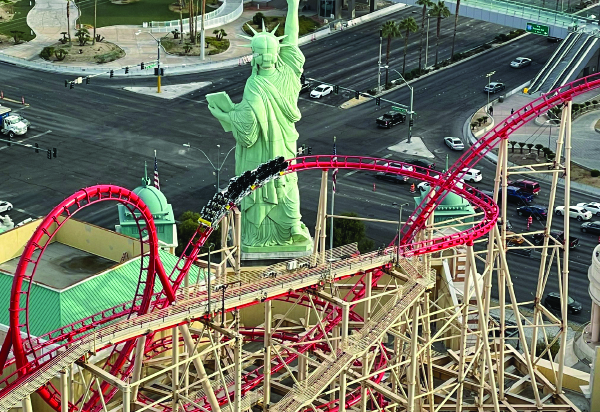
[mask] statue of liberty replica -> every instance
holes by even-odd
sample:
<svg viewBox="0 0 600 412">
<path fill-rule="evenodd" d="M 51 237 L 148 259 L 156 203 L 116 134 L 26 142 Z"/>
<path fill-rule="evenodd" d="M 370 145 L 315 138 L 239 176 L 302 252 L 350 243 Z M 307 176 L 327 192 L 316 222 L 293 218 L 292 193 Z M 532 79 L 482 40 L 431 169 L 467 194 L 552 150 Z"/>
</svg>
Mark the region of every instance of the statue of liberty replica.
<svg viewBox="0 0 600 412">
<path fill-rule="evenodd" d="M 298 134 L 294 125 L 302 118 L 297 104 L 301 85 L 300 80 L 305 59 L 298 46 L 298 8 L 299 0 L 289 0 L 284 35 L 280 37 L 275 36 L 276 28 L 271 32 L 266 31 L 263 21 L 261 33 L 252 29 L 254 36 L 248 37 L 253 54 L 251 62 L 252 72 L 246 83 L 242 101 L 234 105 L 222 91 L 221 102 L 208 99 L 210 112 L 221 122 L 226 132 L 231 130 L 236 141 L 235 166 L 236 176 L 253 169 L 263 163 L 279 156 L 289 159 L 295 157 L 297 152 L 296 145 Z M 313 245 L 307 227 L 301 222 L 300 203 L 296 174 L 288 174 L 259 188 L 243 199 L 241 206 L 242 220 L 242 255 L 244 259 L 290 258 L 310 254 Z"/>
</svg>

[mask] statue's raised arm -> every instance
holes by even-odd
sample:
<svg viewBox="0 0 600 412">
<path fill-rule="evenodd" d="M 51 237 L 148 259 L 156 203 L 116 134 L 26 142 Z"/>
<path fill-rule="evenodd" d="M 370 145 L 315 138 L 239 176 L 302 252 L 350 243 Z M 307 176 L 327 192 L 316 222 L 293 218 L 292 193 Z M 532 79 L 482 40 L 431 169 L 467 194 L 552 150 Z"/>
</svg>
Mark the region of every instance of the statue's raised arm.
<svg viewBox="0 0 600 412">
<path fill-rule="evenodd" d="M 291 45 L 298 45 L 299 27 L 299 18 L 298 16 L 299 0 L 287 0 L 288 8 L 286 20 L 285 25 L 285 34 L 287 37 L 282 41 Z"/>
</svg>

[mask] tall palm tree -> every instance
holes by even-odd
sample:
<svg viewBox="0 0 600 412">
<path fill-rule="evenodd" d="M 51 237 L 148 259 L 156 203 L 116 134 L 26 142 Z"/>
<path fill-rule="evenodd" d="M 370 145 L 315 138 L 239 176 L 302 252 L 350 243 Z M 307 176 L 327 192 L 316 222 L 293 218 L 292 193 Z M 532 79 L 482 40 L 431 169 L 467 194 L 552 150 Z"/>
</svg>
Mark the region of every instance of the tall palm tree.
<svg viewBox="0 0 600 412">
<path fill-rule="evenodd" d="M 427 7 L 433 7 L 434 3 L 430 0 L 417 0 L 416 4 L 423 6 L 422 12 L 421 29 L 421 36 L 419 46 L 419 71 L 422 67 L 422 59 L 423 41 L 425 34 L 425 20 L 427 12 Z"/>
<path fill-rule="evenodd" d="M 406 60 L 408 41 L 410 33 L 413 32 L 413 33 L 418 31 L 418 27 L 416 22 L 413 17 L 407 17 L 399 23 L 399 28 L 404 34 L 404 58 L 403 65 L 402 74 L 404 77 L 406 65 Z"/>
<path fill-rule="evenodd" d="M 451 59 L 453 59 L 454 55 L 455 46 L 455 42 L 457 31 L 457 26 L 459 13 L 460 3 L 461 0 L 457 0 L 456 4 L 455 13 L 454 31 L 451 52 Z"/>
<path fill-rule="evenodd" d="M 387 37 L 386 62 L 386 66 L 389 66 L 389 60 L 391 44 L 392 37 L 401 37 L 402 35 L 399 27 L 397 23 L 392 20 L 387 20 L 381 28 L 383 37 Z M 386 67 L 386 72 L 385 83 L 387 87 L 388 81 L 388 75 L 389 71 Z"/>
<path fill-rule="evenodd" d="M 441 26 L 441 22 L 443 18 L 449 17 L 451 13 L 448 8 L 445 4 L 443 0 L 438 0 L 438 3 L 434 5 L 430 13 L 431 17 L 436 17 L 437 21 L 436 42 L 436 46 L 435 61 L 434 65 L 437 65 L 438 61 L 439 42 Z"/>
</svg>

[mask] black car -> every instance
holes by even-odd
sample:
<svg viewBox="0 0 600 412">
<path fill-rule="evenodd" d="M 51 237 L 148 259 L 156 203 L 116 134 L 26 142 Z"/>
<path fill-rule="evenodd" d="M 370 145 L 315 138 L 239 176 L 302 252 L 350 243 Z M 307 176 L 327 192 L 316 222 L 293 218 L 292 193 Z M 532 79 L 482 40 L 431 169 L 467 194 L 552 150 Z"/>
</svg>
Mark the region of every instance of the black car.
<svg viewBox="0 0 600 412">
<path fill-rule="evenodd" d="M 527 205 L 529 206 L 524 206 L 517 208 L 517 212 L 519 216 L 529 217 L 530 216 L 538 220 L 547 219 L 547 208 L 539 206 L 531 205 Z"/>
<path fill-rule="evenodd" d="M 301 86 L 300 93 L 304 93 L 310 91 L 311 87 L 311 82 L 310 82 L 306 80 L 305 81 Z"/>
<path fill-rule="evenodd" d="M 557 240 L 560 244 L 565 245 L 564 232 L 560 231 L 551 231 L 550 234 L 553 238 Z M 542 245 L 544 238 L 544 233 L 539 233 L 532 236 L 532 242 L 537 245 Z M 579 239 L 570 235 L 569 242 L 569 248 L 572 249 L 579 245 Z"/>
<path fill-rule="evenodd" d="M 407 176 L 404 176 L 393 173 L 385 172 L 379 172 L 376 174 L 376 178 L 382 180 L 389 181 L 395 183 L 407 183 L 409 179 Z"/>
<path fill-rule="evenodd" d="M 545 298 L 543 302 L 544 306 L 550 309 L 559 310 L 561 309 L 560 296 L 559 292 L 550 292 Z M 572 314 L 576 314 L 580 313 L 582 309 L 582 305 L 580 303 L 569 297 L 568 296 L 567 303 L 568 311 Z"/>
<path fill-rule="evenodd" d="M 582 232 L 586 233 L 599 234 L 600 236 L 600 221 L 593 221 L 589 222 L 586 222 L 582 223 L 581 228 L 580 228 Z"/>
<path fill-rule="evenodd" d="M 424 159 L 411 158 L 413 159 L 409 159 L 405 160 L 405 163 L 407 163 L 418 166 L 430 169 L 435 170 L 435 163 Z"/>
<path fill-rule="evenodd" d="M 377 126 L 386 128 L 390 128 L 390 127 L 400 123 L 404 123 L 406 119 L 406 115 L 395 111 L 389 111 L 376 119 Z"/>
</svg>

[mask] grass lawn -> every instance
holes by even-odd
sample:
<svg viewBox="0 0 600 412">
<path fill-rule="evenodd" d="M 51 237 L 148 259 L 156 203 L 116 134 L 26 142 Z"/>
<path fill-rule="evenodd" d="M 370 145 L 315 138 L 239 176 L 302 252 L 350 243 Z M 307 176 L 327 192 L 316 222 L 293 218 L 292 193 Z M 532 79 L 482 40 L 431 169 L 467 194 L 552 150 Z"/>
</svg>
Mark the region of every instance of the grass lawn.
<svg viewBox="0 0 600 412">
<path fill-rule="evenodd" d="M 170 0 L 141 0 L 132 2 L 128 4 L 114 4 L 107 0 L 97 0 L 97 23 L 98 27 L 102 27 L 116 25 L 140 25 L 144 22 L 174 20 L 179 19 L 179 11 L 173 11 L 168 7 L 177 1 Z M 82 16 L 79 23 L 93 25 L 94 1 L 90 0 L 75 0 L 80 9 Z M 206 12 L 208 13 L 218 7 L 217 3 L 214 8 L 207 5 L 212 2 L 207 0 Z M 188 13 L 183 13 L 183 18 L 186 18 Z M 24 2 L 28 0 L 20 0 Z"/>
<path fill-rule="evenodd" d="M 8 36 L 12 36 L 11 31 L 19 31 L 23 32 L 21 39 L 28 41 L 36 37 L 32 35 L 31 28 L 27 25 L 26 16 L 33 6 L 31 5 L 29 0 L 20 0 L 14 3 L 4 0 L 0 0 L 0 7 L 7 11 L 15 12 L 13 18 L 9 21 L 4 23 L 0 19 L 0 34 Z"/>
</svg>

